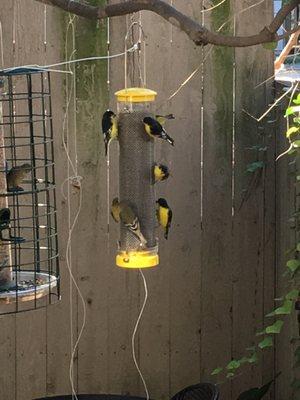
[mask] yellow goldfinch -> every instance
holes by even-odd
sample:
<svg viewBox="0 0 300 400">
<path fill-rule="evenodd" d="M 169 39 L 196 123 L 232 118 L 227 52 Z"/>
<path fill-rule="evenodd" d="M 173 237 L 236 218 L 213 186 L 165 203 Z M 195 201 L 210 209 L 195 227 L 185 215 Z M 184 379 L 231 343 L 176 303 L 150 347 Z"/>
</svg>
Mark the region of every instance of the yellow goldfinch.
<svg viewBox="0 0 300 400">
<path fill-rule="evenodd" d="M 27 163 L 26 163 L 19 166 L 12 167 L 8 172 L 6 177 L 7 181 L 7 191 L 10 192 L 21 191 L 25 190 L 23 188 L 18 185 L 20 185 L 22 181 L 31 170 L 31 165 Z"/>
<path fill-rule="evenodd" d="M 110 141 L 117 138 L 118 134 L 117 119 L 117 117 L 113 111 L 108 110 L 103 114 L 102 121 L 102 129 L 104 137 L 105 149 L 105 156 L 107 156 L 108 148 Z"/>
<path fill-rule="evenodd" d="M 170 114 L 166 115 L 157 115 L 155 116 L 157 121 L 163 126 L 165 124 L 166 120 L 175 119 L 175 116 L 173 114 Z"/>
<path fill-rule="evenodd" d="M 112 203 L 111 214 L 116 222 L 122 222 L 129 231 L 131 232 L 140 240 L 141 246 L 146 246 L 147 242 L 140 229 L 140 224 L 138 218 L 134 213 L 131 207 L 123 201 L 119 202 L 118 198 L 115 198 Z"/>
<path fill-rule="evenodd" d="M 174 146 L 174 141 L 167 133 L 160 123 L 156 120 L 151 117 L 146 117 L 142 120 L 145 126 L 145 130 L 148 135 L 153 138 L 160 138 L 167 141 L 168 142 L 173 146 Z"/>
<path fill-rule="evenodd" d="M 162 164 L 155 164 L 153 167 L 153 182 L 155 183 L 166 180 L 169 176 L 170 175 L 169 170 L 167 166 Z"/>
<path fill-rule="evenodd" d="M 165 233 L 164 234 L 165 239 L 168 239 L 168 235 L 171 224 L 172 218 L 172 210 L 170 209 L 166 200 L 162 198 L 159 198 L 156 202 L 158 206 L 156 211 L 158 220 L 160 225 L 163 227 Z"/>
</svg>

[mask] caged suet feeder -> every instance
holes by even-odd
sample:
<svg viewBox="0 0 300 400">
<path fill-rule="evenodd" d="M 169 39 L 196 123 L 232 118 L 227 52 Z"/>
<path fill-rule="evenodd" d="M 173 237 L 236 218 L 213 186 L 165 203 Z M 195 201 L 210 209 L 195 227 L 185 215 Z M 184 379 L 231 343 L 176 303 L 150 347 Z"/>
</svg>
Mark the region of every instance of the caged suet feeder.
<svg viewBox="0 0 300 400">
<path fill-rule="evenodd" d="M 13 313 L 43 307 L 59 299 L 59 277 L 58 254 L 57 225 L 53 147 L 53 136 L 50 79 L 50 71 L 33 68 L 13 68 L 0 71 L 0 314 Z"/>
<path fill-rule="evenodd" d="M 156 236 L 155 193 L 154 189 L 152 171 L 154 163 L 154 142 L 145 132 L 143 121 L 144 117 L 149 116 L 153 116 L 152 112 L 152 105 L 155 99 L 157 93 L 151 90 L 144 88 L 129 88 L 116 92 L 118 117 L 119 163 L 119 192 L 120 200 L 128 204 L 138 217 L 140 224 L 141 231 L 147 241 L 146 247 L 141 248 L 139 239 L 122 224 L 120 224 L 120 236 L 119 247 L 116 259 L 117 266 L 125 268 L 145 268 L 154 267 L 159 264 L 158 247 Z"/>
</svg>

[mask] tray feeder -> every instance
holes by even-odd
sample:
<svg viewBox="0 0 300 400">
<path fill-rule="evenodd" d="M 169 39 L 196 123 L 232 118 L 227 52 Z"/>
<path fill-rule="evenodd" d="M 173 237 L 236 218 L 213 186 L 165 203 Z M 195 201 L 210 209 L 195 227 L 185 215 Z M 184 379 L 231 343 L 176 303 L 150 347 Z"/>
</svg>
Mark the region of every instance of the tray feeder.
<svg viewBox="0 0 300 400">
<path fill-rule="evenodd" d="M 54 162 L 50 72 L 44 69 L 32 68 L 14 68 L 0 71 L 0 314 L 14 313 L 43 307 L 58 300 L 60 296 L 59 289 L 59 274 Z"/>
<path fill-rule="evenodd" d="M 144 88 L 129 88 L 116 92 L 118 113 L 119 164 L 119 195 L 120 201 L 125 203 L 130 206 L 139 220 L 141 231 L 147 241 L 146 247 L 141 249 L 139 239 L 122 224 L 120 224 L 120 236 L 119 247 L 116 259 L 116 265 L 123 268 L 145 268 L 154 267 L 159 264 L 158 247 L 156 235 L 155 193 L 152 178 L 152 170 L 154 163 L 154 140 L 148 136 L 145 130 L 143 122 L 144 117 L 149 116 L 153 116 L 151 109 L 157 93 L 151 90 Z"/>
</svg>

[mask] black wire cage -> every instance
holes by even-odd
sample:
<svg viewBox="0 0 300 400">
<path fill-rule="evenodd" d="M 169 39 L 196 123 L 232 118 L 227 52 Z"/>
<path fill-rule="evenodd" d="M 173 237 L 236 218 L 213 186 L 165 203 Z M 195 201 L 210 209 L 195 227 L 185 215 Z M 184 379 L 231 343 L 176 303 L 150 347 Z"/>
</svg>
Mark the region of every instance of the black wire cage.
<svg viewBox="0 0 300 400">
<path fill-rule="evenodd" d="M 43 307 L 58 300 L 60 296 L 56 205 L 52 115 L 51 100 L 50 71 L 33 68 L 16 68 L 0 71 L 0 314 L 14 313 Z"/>
</svg>

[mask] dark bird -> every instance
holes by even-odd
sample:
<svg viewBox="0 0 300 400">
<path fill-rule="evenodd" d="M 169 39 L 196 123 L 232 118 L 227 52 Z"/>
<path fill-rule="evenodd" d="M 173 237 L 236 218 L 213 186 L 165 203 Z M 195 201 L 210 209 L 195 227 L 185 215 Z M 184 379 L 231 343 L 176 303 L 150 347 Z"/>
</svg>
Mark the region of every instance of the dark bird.
<svg viewBox="0 0 300 400">
<path fill-rule="evenodd" d="M 145 130 L 148 135 L 153 138 L 160 138 L 167 141 L 173 146 L 174 146 L 174 140 L 170 137 L 162 126 L 158 121 L 151 117 L 146 117 L 142 120 L 145 126 Z"/>
<path fill-rule="evenodd" d="M 261 387 L 259 388 L 252 388 L 240 394 L 237 400 L 261 400 L 268 392 L 275 379 L 282 373 L 280 372 L 275 375 L 274 379 L 273 379 Z"/>
<path fill-rule="evenodd" d="M 175 119 L 175 116 L 173 114 L 169 114 L 167 115 L 157 115 L 155 116 L 157 121 L 162 125 L 164 125 L 167 119 L 168 120 Z"/>
<path fill-rule="evenodd" d="M 172 210 L 170 209 L 166 200 L 162 198 L 160 198 L 156 201 L 157 205 L 157 209 L 156 212 L 158 221 L 164 230 L 164 235 L 165 239 L 168 239 L 168 235 L 171 224 L 172 218 Z"/>
<path fill-rule="evenodd" d="M 105 151 L 105 156 L 107 156 L 108 149 L 110 141 L 117 138 L 118 135 L 117 118 L 116 114 L 112 111 L 111 110 L 107 110 L 103 115 L 102 120 L 102 129 L 104 137 Z"/>
<path fill-rule="evenodd" d="M 144 247 L 147 243 L 147 241 L 143 235 L 140 229 L 140 224 L 138 218 L 135 214 L 131 207 L 123 201 L 119 202 L 118 198 L 114 198 L 112 203 L 111 212 L 112 216 L 116 222 L 122 222 L 127 229 L 131 232 L 140 240 L 140 244 Z"/>
<path fill-rule="evenodd" d="M 20 237 L 15 237 L 11 236 L 11 228 L 10 224 L 11 220 L 10 215 L 10 209 L 8 208 L 3 208 L 1 209 L 0 210 L 0 241 L 11 241 L 15 243 L 20 243 L 24 241 L 24 238 Z M 9 238 L 3 238 L 3 232 L 4 230 L 8 230 L 9 234 Z"/>
<path fill-rule="evenodd" d="M 6 176 L 7 182 L 7 191 L 10 192 L 21 191 L 25 190 L 23 188 L 19 186 L 28 173 L 31 171 L 31 165 L 27 163 L 26 163 L 19 166 L 12 167 L 8 172 Z"/>
<path fill-rule="evenodd" d="M 155 164 L 153 167 L 152 176 L 153 174 L 153 183 L 155 183 L 166 180 L 169 176 L 170 175 L 169 170 L 167 166 L 162 164 Z"/>
</svg>

